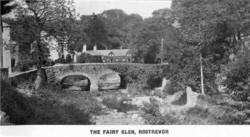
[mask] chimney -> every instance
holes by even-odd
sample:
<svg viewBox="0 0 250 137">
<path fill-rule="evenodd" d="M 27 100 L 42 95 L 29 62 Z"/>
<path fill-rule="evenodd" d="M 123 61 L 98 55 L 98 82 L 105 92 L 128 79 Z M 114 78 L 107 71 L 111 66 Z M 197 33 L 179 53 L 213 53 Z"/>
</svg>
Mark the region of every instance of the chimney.
<svg viewBox="0 0 250 137">
<path fill-rule="evenodd" d="M 83 46 L 82 52 L 86 52 L 87 50 L 87 45 L 85 43 Z"/>
<path fill-rule="evenodd" d="M 93 48 L 94 51 L 97 50 L 97 46 L 95 44 Z"/>
</svg>

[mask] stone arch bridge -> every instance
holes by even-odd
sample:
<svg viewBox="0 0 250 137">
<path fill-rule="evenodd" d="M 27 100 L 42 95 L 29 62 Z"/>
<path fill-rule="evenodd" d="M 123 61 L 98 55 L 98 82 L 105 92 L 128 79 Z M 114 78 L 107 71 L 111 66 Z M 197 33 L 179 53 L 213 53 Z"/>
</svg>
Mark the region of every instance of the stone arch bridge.
<svg viewBox="0 0 250 137">
<path fill-rule="evenodd" d="M 49 83 L 60 84 L 63 79 L 68 76 L 75 75 L 81 75 L 87 77 L 90 81 L 91 85 L 90 86 L 90 91 L 94 91 L 98 90 L 98 81 L 103 75 L 110 74 L 114 74 L 125 75 L 129 73 L 131 73 L 147 75 L 158 73 L 163 73 L 163 70 L 167 68 L 168 64 L 148 64 L 126 63 L 83 63 L 81 64 L 61 64 L 53 66 L 48 67 L 44 67 L 47 76 L 47 80 Z M 36 70 L 26 72 L 16 75 L 11 76 L 11 79 L 17 82 L 32 81 L 33 81 L 34 78 L 36 74 Z"/>
</svg>

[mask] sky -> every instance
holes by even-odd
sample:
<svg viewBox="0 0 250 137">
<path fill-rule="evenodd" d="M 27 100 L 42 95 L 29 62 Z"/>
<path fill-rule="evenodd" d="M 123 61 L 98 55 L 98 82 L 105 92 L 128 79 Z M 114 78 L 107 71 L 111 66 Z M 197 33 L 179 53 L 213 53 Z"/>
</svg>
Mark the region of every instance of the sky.
<svg viewBox="0 0 250 137">
<path fill-rule="evenodd" d="M 74 0 L 77 12 L 81 15 L 92 15 L 93 13 L 97 14 L 101 13 L 106 10 L 111 9 L 121 9 L 128 14 L 135 13 L 139 14 L 140 15 L 144 18 L 150 17 L 152 14 L 152 12 L 158 9 L 166 8 L 170 8 L 171 4 L 171 0 Z"/>
</svg>

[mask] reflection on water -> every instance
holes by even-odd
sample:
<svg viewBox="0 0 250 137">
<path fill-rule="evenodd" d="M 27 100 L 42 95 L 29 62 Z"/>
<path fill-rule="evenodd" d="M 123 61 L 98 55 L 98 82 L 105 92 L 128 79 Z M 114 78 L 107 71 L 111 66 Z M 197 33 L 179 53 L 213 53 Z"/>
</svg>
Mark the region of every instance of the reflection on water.
<svg viewBox="0 0 250 137">
<path fill-rule="evenodd" d="M 119 75 L 115 73 L 110 73 L 112 74 L 106 74 L 101 77 L 100 78 L 98 82 L 98 89 L 101 90 L 110 90 L 119 89 L 120 87 L 121 79 Z"/>
<path fill-rule="evenodd" d="M 79 75 L 70 75 L 72 76 L 68 76 L 63 79 L 61 83 L 62 87 L 62 88 L 70 90 L 88 91 L 90 90 L 90 84 L 91 84 L 89 79 L 87 77 Z"/>
</svg>

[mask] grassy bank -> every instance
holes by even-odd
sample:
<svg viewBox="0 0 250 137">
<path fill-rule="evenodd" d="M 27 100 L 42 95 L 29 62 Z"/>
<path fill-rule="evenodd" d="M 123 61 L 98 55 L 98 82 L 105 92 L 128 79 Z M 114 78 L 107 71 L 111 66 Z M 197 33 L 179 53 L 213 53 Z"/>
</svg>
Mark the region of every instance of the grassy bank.
<svg viewBox="0 0 250 137">
<path fill-rule="evenodd" d="M 28 97 L 20 93 L 15 89 L 11 87 L 7 82 L 1 81 L 1 111 L 5 112 L 8 117 L 7 122 L 20 125 L 25 124 L 93 124 L 90 120 L 90 114 L 87 113 L 83 111 L 79 108 L 75 107 L 75 105 L 65 103 L 63 104 L 60 102 L 51 98 L 43 98 L 39 96 L 34 96 Z"/>
</svg>

